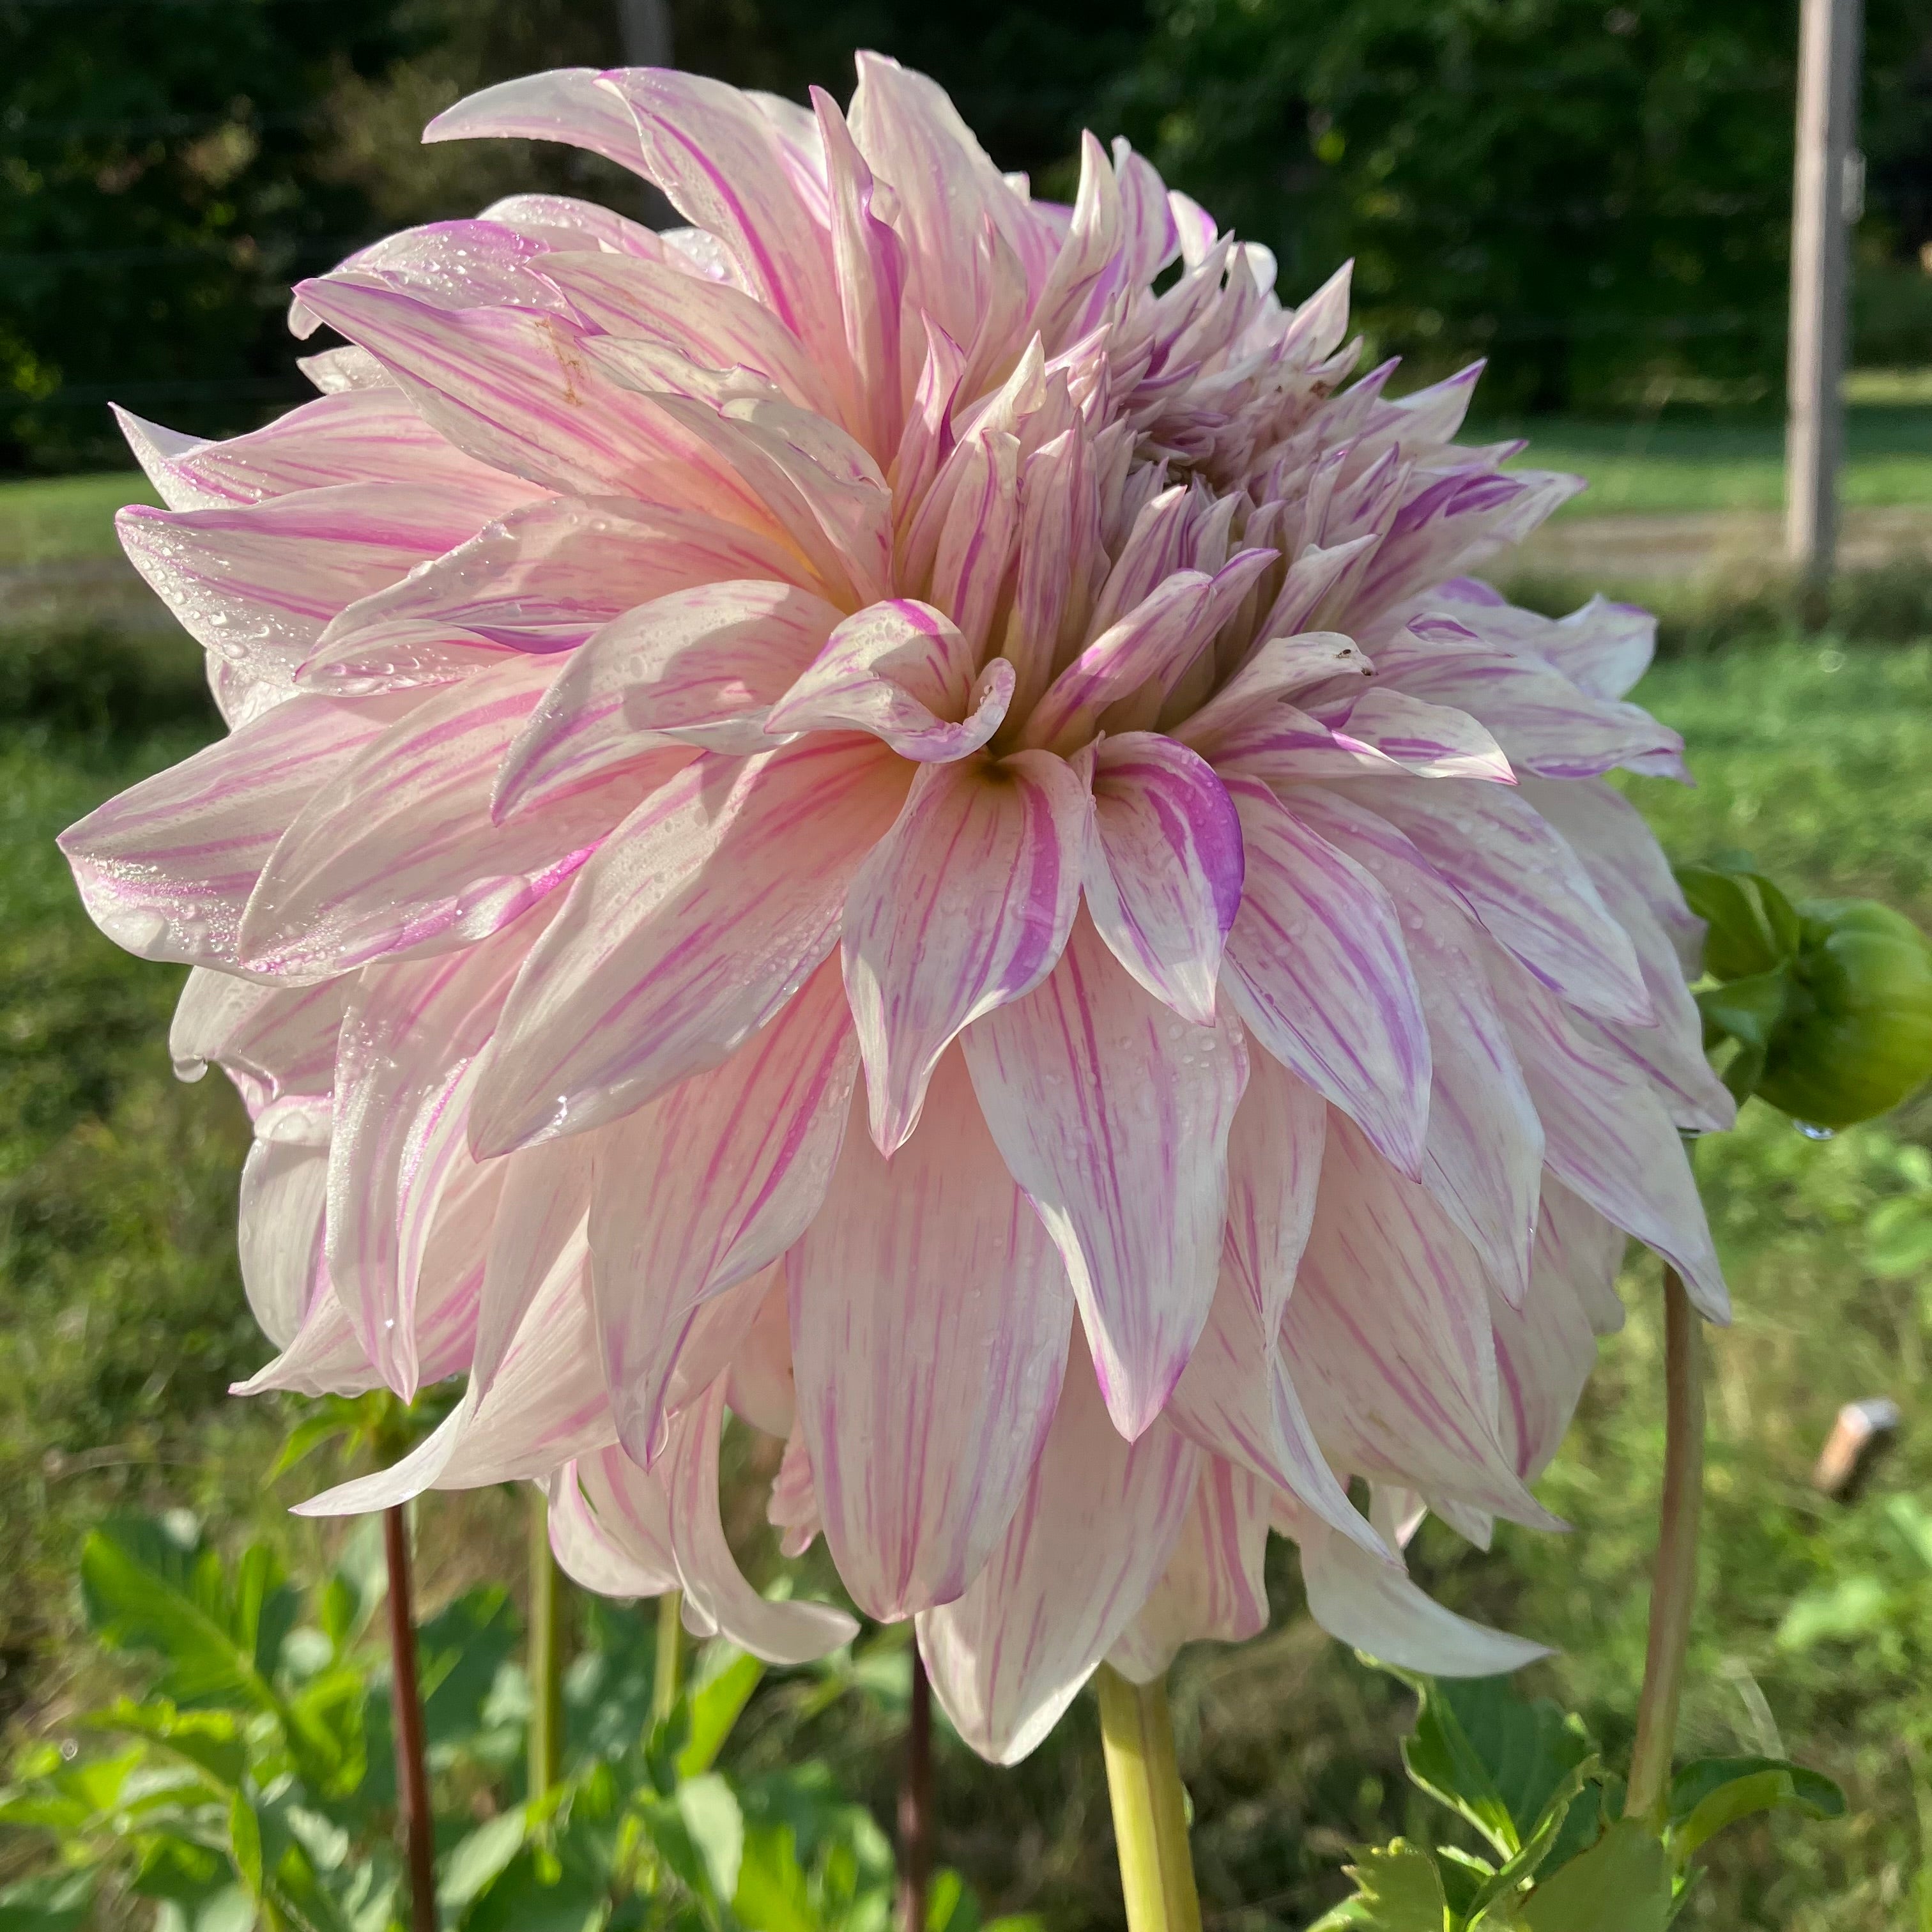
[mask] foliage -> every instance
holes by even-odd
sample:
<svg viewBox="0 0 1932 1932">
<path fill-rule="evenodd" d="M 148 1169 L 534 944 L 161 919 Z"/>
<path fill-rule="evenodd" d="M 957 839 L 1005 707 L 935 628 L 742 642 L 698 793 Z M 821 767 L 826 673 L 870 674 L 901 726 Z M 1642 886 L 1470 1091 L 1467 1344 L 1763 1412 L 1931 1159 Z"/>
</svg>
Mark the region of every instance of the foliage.
<svg viewBox="0 0 1932 1932">
<path fill-rule="evenodd" d="M 304 1600 L 262 1544 L 226 1565 L 188 1518 L 110 1521 L 88 1539 L 80 1580 L 90 1629 L 106 1648 L 148 1665 L 145 1695 L 121 1697 L 71 1721 L 82 1738 L 29 1748 L 0 1798 L 0 1822 L 52 1838 L 58 1867 L 0 1891 L 0 1932 L 48 1932 L 120 1922 L 130 1900 L 153 1901 L 160 1932 L 208 1932 L 251 1922 L 308 1932 L 390 1932 L 401 1911 L 386 1676 L 371 1624 L 385 1586 L 373 1522 L 351 1538 L 343 1561 Z M 507 1790 L 520 1758 L 528 1694 L 513 1657 L 519 1634 L 501 1588 L 484 1587 L 460 1596 L 419 1630 L 426 1731 L 438 1798 L 437 1900 L 451 1932 L 665 1928 L 707 1932 L 886 1932 L 896 1880 L 891 1850 L 867 1810 L 845 1798 L 817 1766 L 740 1778 L 718 1769 L 719 1755 L 764 1673 L 758 1661 L 720 1643 L 708 1646 L 668 1718 L 649 1726 L 650 1644 L 639 1618 L 597 1620 L 604 1640 L 574 1666 L 574 1750 L 559 1786 L 518 1802 Z M 977 1909 L 954 1873 L 934 1886 L 928 1932 L 977 1932 Z"/>
<path fill-rule="evenodd" d="M 0 242 L 8 267 L 0 292 L 0 452 L 42 466 L 100 459 L 112 433 L 102 406 L 109 394 L 146 412 L 236 426 L 263 394 L 291 394 L 279 311 L 289 282 L 329 264 L 366 233 L 369 214 L 360 196 L 323 178 L 322 103 L 344 71 L 374 72 L 410 50 L 393 0 L 340 0 L 328 7 L 253 0 L 45 0 L 0 10 Z"/>
<path fill-rule="evenodd" d="M 1699 378 L 1708 394 L 1743 400 L 1771 394 L 1782 366 L 1796 37 L 1787 9 L 1667 0 L 1606 8 L 1600 0 L 1358 0 L 1338 8 L 1310 8 L 1294 0 L 1162 0 L 1146 56 L 1122 94 L 1127 127 L 1168 173 L 1229 222 L 1281 252 L 1286 292 L 1296 300 L 1346 256 L 1355 257 L 1360 318 L 1378 347 L 1438 362 L 1476 352 L 1496 357 L 1490 383 L 1530 408 L 1633 403 Z M 1874 179 L 1904 183 L 1909 158 L 1924 155 L 1932 114 L 1917 67 L 1926 40 L 1922 14 L 1907 0 L 1875 0 L 1868 8 L 1866 141 L 1879 163 Z"/>
<path fill-rule="evenodd" d="M 1672 1780 L 1662 1826 L 1623 1815 L 1622 1780 L 1606 1771 L 1580 1720 L 1546 1700 L 1524 1702 L 1508 1677 L 1452 1682 L 1393 1671 L 1418 1694 L 1415 1725 L 1403 1745 L 1403 1764 L 1413 1784 L 1474 1830 L 1481 1848 L 1424 1850 L 1402 1840 L 1364 1850 L 1351 1870 L 1357 1894 L 1322 1919 L 1312 1932 L 1661 1932 L 1676 1917 L 1694 1875 L 1689 1861 L 1716 1832 L 1748 1816 L 1787 1804 L 1820 1819 L 1842 1815 L 1845 1798 L 1832 1780 L 1784 1761 L 1760 1756 L 1708 1757 L 1684 1766 Z"/>
</svg>

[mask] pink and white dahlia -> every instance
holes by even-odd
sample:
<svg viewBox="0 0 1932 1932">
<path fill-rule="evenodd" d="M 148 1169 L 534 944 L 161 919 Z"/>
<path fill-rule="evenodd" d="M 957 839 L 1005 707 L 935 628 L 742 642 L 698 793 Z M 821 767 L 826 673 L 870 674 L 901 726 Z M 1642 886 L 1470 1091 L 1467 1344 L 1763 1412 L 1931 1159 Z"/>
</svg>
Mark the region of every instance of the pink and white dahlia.
<svg viewBox="0 0 1932 1932">
<path fill-rule="evenodd" d="M 593 1588 L 685 1593 L 687 1620 L 776 1660 L 822 1653 L 855 1628 L 833 1605 L 760 1597 L 720 1529 L 718 1444 L 727 1412 L 784 1442 L 770 1512 L 792 1552 L 821 1535 L 859 1611 L 909 1618 L 952 1720 L 989 1757 L 1030 1750 L 1103 1658 L 1145 1679 L 1185 1640 L 1259 1630 L 1269 1529 L 1297 1540 L 1313 1614 L 1348 1641 L 1421 1668 L 1487 1672 L 1534 1653 L 1434 1606 L 1406 1576 L 1400 1531 L 1426 1507 L 1480 1542 L 1495 1517 L 1552 1527 L 1532 1492 L 1618 1306 L 1612 1283 L 1627 1234 L 1667 1256 L 1714 1316 L 1724 1292 L 1678 1134 L 1726 1123 L 1683 977 L 1696 932 L 1650 835 L 1603 775 L 1678 770 L 1679 740 L 1623 697 L 1650 655 L 1651 620 L 1600 600 L 1557 622 L 1514 608 L 1473 574 L 1580 487 L 1455 441 L 1477 371 L 1391 400 L 1387 366 L 1351 381 L 1346 272 L 1289 308 L 1265 250 L 1237 242 L 1125 146 L 1085 142 L 1072 208 L 996 170 L 932 82 L 868 56 L 850 106 L 797 106 L 673 71 L 554 72 L 487 92 L 429 133 L 571 140 L 656 182 L 693 225 L 658 235 L 598 207 L 537 195 L 386 240 L 297 290 L 292 322 L 348 338 L 306 364 L 324 394 L 260 431 L 216 444 L 126 424 L 168 509 L 123 514 L 128 554 L 207 652 L 228 736 L 102 807 L 63 841 L 92 916 L 132 951 L 194 966 L 173 1035 L 182 1071 L 226 1067 L 255 1116 L 240 1235 L 250 1299 L 278 1355 L 246 1388 L 347 1390 L 469 1377 L 449 1421 L 404 1464 L 310 1505 L 337 1510 L 519 1477 L 548 1484 L 560 1557 Z"/>
</svg>

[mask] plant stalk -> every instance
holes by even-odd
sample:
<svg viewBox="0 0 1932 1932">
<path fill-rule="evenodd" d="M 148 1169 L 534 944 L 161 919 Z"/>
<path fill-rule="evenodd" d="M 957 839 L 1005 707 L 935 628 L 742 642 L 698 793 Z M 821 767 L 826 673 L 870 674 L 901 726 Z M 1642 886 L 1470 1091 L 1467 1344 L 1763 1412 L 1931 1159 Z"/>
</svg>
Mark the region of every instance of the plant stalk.
<svg viewBox="0 0 1932 1932">
<path fill-rule="evenodd" d="M 528 1738 L 528 1780 L 530 1797 L 539 1797 L 560 1781 L 562 1769 L 563 1734 L 562 1689 L 562 1580 L 550 1549 L 545 1492 L 533 1485 L 531 1490 L 528 1557 L 530 1604 L 528 1634 L 528 1666 L 532 1701 Z"/>
<path fill-rule="evenodd" d="M 1178 1773 L 1164 1680 L 1136 1686 L 1103 1664 L 1096 1676 L 1104 1754 L 1129 1932 L 1200 1932 L 1201 1918 L 1187 1834 L 1186 1794 Z"/>
<path fill-rule="evenodd" d="M 931 1690 L 928 1676 L 916 1640 L 910 1646 L 911 1670 L 906 1754 L 897 1814 L 901 1868 L 898 1915 L 900 1932 L 922 1932 L 926 1923 L 932 1859 L 932 1787 Z"/>
<path fill-rule="evenodd" d="M 1676 1272 L 1666 1267 L 1664 1274 L 1666 1445 L 1660 1533 L 1652 1592 L 1645 1673 L 1626 1804 L 1626 1816 L 1648 1818 L 1660 1828 L 1665 1814 L 1697 1577 L 1697 1555 L 1702 1499 L 1705 1418 L 1700 1321 Z"/>
<path fill-rule="evenodd" d="M 427 1774 L 424 1717 L 419 1689 L 412 1596 L 409 1541 L 404 1506 L 398 1504 L 384 1510 L 383 1525 L 388 1581 L 388 1608 L 392 1663 L 392 1701 L 400 1834 L 410 1879 L 412 1932 L 436 1932 L 438 1924 L 434 1864 L 434 1825 Z"/>
<path fill-rule="evenodd" d="M 658 1599 L 656 1649 L 651 1712 L 653 1724 L 668 1720 L 676 1705 L 682 1686 L 682 1592 L 674 1591 L 665 1593 Z"/>
</svg>

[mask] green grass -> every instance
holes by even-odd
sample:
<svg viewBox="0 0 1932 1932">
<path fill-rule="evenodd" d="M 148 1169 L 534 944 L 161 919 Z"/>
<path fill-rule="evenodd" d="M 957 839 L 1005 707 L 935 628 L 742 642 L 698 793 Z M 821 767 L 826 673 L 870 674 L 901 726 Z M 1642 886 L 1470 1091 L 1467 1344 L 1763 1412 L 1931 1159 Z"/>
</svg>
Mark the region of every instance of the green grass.
<svg viewBox="0 0 1932 1932">
<path fill-rule="evenodd" d="M 10 568 L 110 556 L 117 553 L 112 521 L 116 512 L 129 502 L 159 502 L 145 476 L 136 470 L 13 482 L 0 486 L 0 568 Z"/>
<path fill-rule="evenodd" d="M 1738 420 L 1681 412 L 1647 422 L 1598 422 L 1560 417 L 1482 422 L 1478 432 L 1486 436 L 1522 436 L 1530 440 L 1522 463 L 1582 474 L 1592 487 L 1560 514 L 1568 517 L 1630 512 L 1777 511 L 1783 502 L 1783 424 L 1774 418 Z M 1855 404 L 1847 412 L 1847 459 L 1841 479 L 1842 501 L 1855 508 L 1932 504 L 1932 406 L 1921 404 Z"/>
<path fill-rule="evenodd" d="M 67 1576 L 80 1532 L 110 1504 L 187 1502 L 249 1534 L 274 1528 L 304 1474 L 264 1494 L 258 1476 L 284 1416 L 221 1393 L 262 1353 L 240 1307 L 230 1227 L 244 1126 L 224 1082 L 174 1083 L 163 1040 L 178 973 L 124 958 L 86 923 L 50 841 L 60 826 L 210 729 L 190 670 L 98 639 L 74 641 L 1 680 L 0 819 L 0 1486 L 4 1486 L 0 1710 L 56 1697 L 76 1666 Z M 1683 1924 L 1700 1932 L 1890 1932 L 1927 1922 L 1912 1902 L 1932 1802 L 1932 1588 L 1858 1641 L 1780 1647 L 1778 1628 L 1793 1597 L 1905 1574 L 1886 1506 L 1895 1495 L 1932 1496 L 1931 1310 L 1917 1283 L 1879 1280 L 1864 1262 L 1862 1228 L 1871 1205 L 1899 1187 L 1898 1146 L 1932 1132 L 1924 1102 L 1900 1119 L 1815 1146 L 1761 1112 L 1702 1154 L 1704 1179 L 1738 1310 L 1734 1328 L 1713 1340 L 1709 1530 L 1686 1748 L 1749 1751 L 1775 1743 L 1846 1783 L 1853 1808 L 1844 1824 L 1748 1827 L 1724 1841 Z M 1882 649 L 1838 640 L 1732 647 L 1660 667 L 1640 694 L 1690 739 L 1699 788 L 1635 788 L 1672 850 L 1686 858 L 1743 847 L 1801 891 L 1873 892 L 1932 922 L 1932 641 Z M 1352 1841 L 1436 1827 L 1400 1784 L 1393 1693 L 1299 1618 L 1293 1561 L 1281 1546 L 1271 1562 L 1274 1632 L 1241 1651 L 1196 1650 L 1182 1660 L 1174 1694 L 1206 1904 L 1216 1932 L 1303 1926 L 1340 1892 L 1336 1873 Z M 1568 1538 L 1504 1531 L 1487 1557 L 1431 1525 L 1418 1565 L 1447 1601 L 1561 1646 L 1539 1685 L 1578 1704 L 1612 1750 L 1624 1750 L 1639 1676 L 1660 1420 L 1653 1264 L 1639 1261 L 1627 1280 L 1630 1329 L 1612 1342 L 1544 1495 L 1576 1528 Z M 969 1874 L 989 1910 L 1036 1910 L 1065 1932 L 1118 1924 L 1093 1714 L 1084 1701 L 1033 1761 L 996 1772 L 942 1739 L 940 1857 Z M 802 1694 L 755 1727 L 747 1748 L 778 1760 L 824 1755 L 889 1816 L 896 1758 L 891 1720 L 861 1700 L 816 1712 Z M 1864 1501 L 1846 1508 L 1816 1498 L 1805 1474 L 1839 1402 L 1883 1392 L 1905 1408 L 1904 1439 Z M 514 1507 L 497 1498 L 440 1498 L 425 1512 L 431 1601 L 447 1583 L 518 1568 Z"/>
</svg>

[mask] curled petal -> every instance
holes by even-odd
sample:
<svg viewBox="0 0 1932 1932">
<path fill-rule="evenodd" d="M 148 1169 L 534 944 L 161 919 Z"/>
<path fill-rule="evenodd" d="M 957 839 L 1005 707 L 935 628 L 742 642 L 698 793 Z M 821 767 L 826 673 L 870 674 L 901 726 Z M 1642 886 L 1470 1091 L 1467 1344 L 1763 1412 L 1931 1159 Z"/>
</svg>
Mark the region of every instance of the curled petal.
<svg viewBox="0 0 1932 1932">
<path fill-rule="evenodd" d="M 923 763 L 955 760 L 983 747 L 1004 721 L 1015 686 L 1014 668 L 1004 658 L 994 658 L 976 679 L 971 653 L 958 628 L 940 611 L 915 599 L 896 599 L 872 605 L 837 625 L 817 658 L 773 708 L 765 728 L 773 734 L 844 728 L 872 732 L 903 757 Z"/>
</svg>

